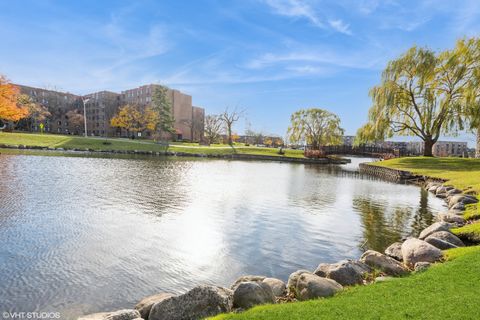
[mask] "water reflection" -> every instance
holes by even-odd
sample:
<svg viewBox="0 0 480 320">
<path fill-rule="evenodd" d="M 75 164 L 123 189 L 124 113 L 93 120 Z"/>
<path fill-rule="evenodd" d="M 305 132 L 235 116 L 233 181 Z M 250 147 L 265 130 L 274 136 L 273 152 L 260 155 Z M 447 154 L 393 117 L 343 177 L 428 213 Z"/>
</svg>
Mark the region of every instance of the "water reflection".
<svg viewBox="0 0 480 320">
<path fill-rule="evenodd" d="M 366 249 L 370 249 L 382 252 L 390 244 L 408 236 L 417 236 L 421 231 L 432 223 L 434 218 L 432 212 L 429 208 L 428 203 L 429 196 L 428 192 L 423 189 L 419 188 L 420 197 L 419 206 L 415 207 L 411 206 L 399 206 L 390 208 L 387 203 L 381 202 L 369 197 L 358 197 L 353 199 L 353 208 L 360 213 L 363 232 L 363 240 L 361 247 Z"/>
<path fill-rule="evenodd" d="M 0 297 L 0 304 L 5 311 L 61 311 L 64 318 L 73 318 L 78 314 L 130 307 L 143 297 L 159 292 L 182 292 L 202 282 L 227 286 L 237 277 L 246 274 L 260 274 L 286 279 L 291 272 L 301 268 L 313 269 L 321 262 L 333 262 L 347 258 L 357 258 L 361 253 L 360 245 L 367 240 L 368 247 L 381 250 L 389 243 L 418 230 L 431 221 L 433 212 L 442 208 L 443 202 L 413 186 L 398 185 L 363 177 L 354 171 L 346 172 L 338 166 L 314 166 L 280 163 L 207 160 L 140 158 L 125 159 L 13 156 L 0 155 Z"/>
</svg>

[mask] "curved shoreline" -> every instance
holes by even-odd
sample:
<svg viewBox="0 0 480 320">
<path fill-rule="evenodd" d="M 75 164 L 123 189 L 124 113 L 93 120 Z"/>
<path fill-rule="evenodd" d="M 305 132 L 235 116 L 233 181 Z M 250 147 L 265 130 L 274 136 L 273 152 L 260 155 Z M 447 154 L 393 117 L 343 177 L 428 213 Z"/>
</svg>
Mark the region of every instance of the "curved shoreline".
<svg viewBox="0 0 480 320">
<path fill-rule="evenodd" d="M 99 319 L 114 319 L 121 314 L 135 316 L 140 316 L 144 319 L 158 320 L 163 319 L 194 319 L 213 316 L 219 313 L 225 313 L 242 311 L 254 306 L 267 303 L 282 303 L 296 301 L 301 301 L 332 296 L 347 286 L 356 285 L 367 285 L 374 282 L 385 281 L 391 277 L 404 276 L 412 272 L 419 272 L 425 270 L 433 263 L 442 262 L 445 241 L 451 248 L 465 245 L 449 231 L 456 223 L 449 223 L 442 221 L 433 224 L 422 231 L 419 238 L 409 238 L 402 242 L 393 243 L 382 253 L 370 250 L 366 251 L 358 260 L 345 260 L 332 264 L 320 264 L 316 271 L 299 270 L 292 273 L 286 283 L 279 279 L 267 278 L 263 276 L 242 276 L 229 289 L 215 286 L 198 286 L 184 294 L 175 296 L 162 293 L 142 299 L 133 309 L 127 309 L 109 313 L 87 315 L 79 318 L 84 320 Z M 447 192 L 446 188 L 443 184 L 445 180 L 422 176 L 414 175 L 407 171 L 377 167 L 373 165 L 361 164 L 363 173 L 391 181 L 413 183 L 425 187 L 430 191 L 442 188 Z M 452 242 L 435 238 L 435 234 L 450 236 Z M 205 306 L 206 313 L 195 311 L 198 305 Z M 417 249 L 426 250 L 428 254 L 419 256 L 416 252 Z M 458 193 L 452 193 L 453 196 L 462 196 Z M 460 244 L 452 244 L 459 240 Z M 444 200 L 448 202 L 448 196 Z"/>
</svg>

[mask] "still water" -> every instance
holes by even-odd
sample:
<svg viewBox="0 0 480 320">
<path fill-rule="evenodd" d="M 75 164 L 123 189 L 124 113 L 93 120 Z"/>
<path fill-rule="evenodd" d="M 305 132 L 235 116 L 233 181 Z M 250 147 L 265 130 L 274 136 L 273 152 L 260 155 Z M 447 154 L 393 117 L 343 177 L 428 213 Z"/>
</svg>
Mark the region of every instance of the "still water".
<svg viewBox="0 0 480 320">
<path fill-rule="evenodd" d="M 443 202 L 417 187 L 389 183 L 360 176 L 352 170 L 358 158 L 345 170 L 338 166 L 319 166 L 266 162 L 143 158 L 139 159 L 53 157 L 18 155 L 0 155 L 0 311 L 53 311 L 62 313 L 62 318 L 72 318 L 80 314 L 131 307 L 143 297 L 160 292 L 181 293 L 201 283 L 229 286 L 237 276 L 248 274 L 258 274 L 286 279 L 290 273 L 298 269 L 313 269 L 321 262 L 334 262 L 347 258 L 358 258 L 365 247 L 381 251 L 389 244 L 405 236 L 415 233 L 432 222 L 433 215 L 443 208 Z"/>
</svg>

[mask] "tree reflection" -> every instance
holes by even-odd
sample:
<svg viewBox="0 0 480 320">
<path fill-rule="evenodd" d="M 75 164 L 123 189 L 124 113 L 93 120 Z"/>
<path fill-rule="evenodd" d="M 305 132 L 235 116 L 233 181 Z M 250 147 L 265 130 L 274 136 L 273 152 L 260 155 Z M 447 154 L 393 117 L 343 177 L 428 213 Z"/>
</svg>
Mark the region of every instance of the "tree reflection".
<svg viewBox="0 0 480 320">
<path fill-rule="evenodd" d="M 433 216 L 428 207 L 428 192 L 420 188 L 420 200 L 419 207 L 415 208 L 409 207 L 396 207 L 390 210 L 388 203 L 365 197 L 358 197 L 353 199 L 353 208 L 360 214 L 363 231 L 363 238 L 360 245 L 362 248 L 375 250 L 381 252 L 388 246 L 394 242 L 398 241 L 407 236 L 417 236 L 421 230 L 432 223 Z"/>
</svg>

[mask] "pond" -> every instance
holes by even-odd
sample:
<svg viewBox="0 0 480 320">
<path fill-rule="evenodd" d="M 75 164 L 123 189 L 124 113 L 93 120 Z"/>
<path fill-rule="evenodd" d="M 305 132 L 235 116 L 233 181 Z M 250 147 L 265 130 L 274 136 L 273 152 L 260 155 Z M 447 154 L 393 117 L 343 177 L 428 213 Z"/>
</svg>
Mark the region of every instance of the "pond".
<svg viewBox="0 0 480 320">
<path fill-rule="evenodd" d="M 230 285 L 239 275 L 256 274 L 286 279 L 290 273 L 299 269 L 315 269 L 320 262 L 334 262 L 347 258 L 358 258 L 364 249 L 382 250 L 391 243 L 403 237 L 417 233 L 432 222 L 434 215 L 443 209 L 443 202 L 417 187 L 384 182 L 360 175 L 348 165 L 346 171 L 340 166 L 322 166 L 268 162 L 213 160 L 142 158 L 133 159 L 16 155 L 0 155 L 0 306 L 2 311 L 53 311 L 62 313 L 62 318 L 72 318 L 81 314 L 132 307 L 143 297 L 160 292 L 181 293 L 199 284 Z M 357 158 L 354 163 L 365 161 Z"/>
</svg>

